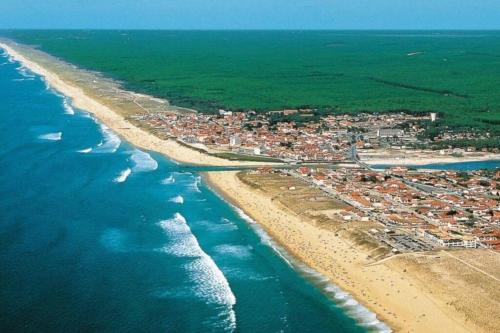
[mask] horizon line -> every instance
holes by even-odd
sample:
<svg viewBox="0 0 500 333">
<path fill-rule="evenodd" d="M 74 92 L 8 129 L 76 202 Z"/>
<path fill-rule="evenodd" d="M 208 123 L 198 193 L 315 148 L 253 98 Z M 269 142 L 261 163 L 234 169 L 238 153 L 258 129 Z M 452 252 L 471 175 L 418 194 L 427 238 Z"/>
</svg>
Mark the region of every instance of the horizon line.
<svg viewBox="0 0 500 333">
<path fill-rule="evenodd" d="M 0 31 L 80 31 L 201 31 L 211 31 L 218 32 L 229 31 L 227 32 L 236 31 L 297 31 L 351 31 L 372 32 L 389 31 L 404 31 L 413 32 L 418 31 L 433 32 L 445 32 L 449 31 L 460 32 L 473 32 L 482 31 L 489 32 L 500 31 L 500 27 L 498 28 L 206 28 L 208 29 L 200 28 L 0 28 Z"/>
</svg>

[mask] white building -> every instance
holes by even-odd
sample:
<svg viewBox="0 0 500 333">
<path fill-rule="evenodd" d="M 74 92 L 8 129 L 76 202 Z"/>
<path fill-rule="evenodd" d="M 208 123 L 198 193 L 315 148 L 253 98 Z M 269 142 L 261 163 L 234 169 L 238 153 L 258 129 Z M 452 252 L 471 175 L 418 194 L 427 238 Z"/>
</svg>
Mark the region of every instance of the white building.
<svg viewBox="0 0 500 333">
<path fill-rule="evenodd" d="M 230 137 L 230 141 L 229 143 L 230 147 L 237 147 L 241 145 L 241 140 L 239 136 L 238 135 L 234 135 Z"/>
</svg>

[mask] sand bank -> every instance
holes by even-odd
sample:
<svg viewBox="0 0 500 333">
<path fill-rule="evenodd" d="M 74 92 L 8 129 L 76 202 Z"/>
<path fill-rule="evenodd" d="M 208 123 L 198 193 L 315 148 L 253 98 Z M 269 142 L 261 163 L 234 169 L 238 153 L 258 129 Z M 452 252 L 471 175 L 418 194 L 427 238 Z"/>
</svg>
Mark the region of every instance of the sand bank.
<svg viewBox="0 0 500 333">
<path fill-rule="evenodd" d="M 387 261 L 374 264 L 369 258 L 370 251 L 364 249 L 345 237 L 338 231 L 331 231 L 317 227 L 315 223 L 307 220 L 306 214 L 297 214 L 281 204 L 273 195 L 244 183 L 238 177 L 236 172 L 213 172 L 207 174 L 206 178 L 213 188 L 224 195 L 227 199 L 239 207 L 243 207 L 245 212 L 255 220 L 282 246 L 295 257 L 330 279 L 333 283 L 349 293 L 366 307 L 375 313 L 382 320 L 398 332 L 477 332 L 486 331 L 467 321 L 466 314 L 457 310 L 451 306 L 449 297 L 428 289 L 424 275 L 414 275 L 407 273 L 404 264 L 395 265 Z"/>
</svg>

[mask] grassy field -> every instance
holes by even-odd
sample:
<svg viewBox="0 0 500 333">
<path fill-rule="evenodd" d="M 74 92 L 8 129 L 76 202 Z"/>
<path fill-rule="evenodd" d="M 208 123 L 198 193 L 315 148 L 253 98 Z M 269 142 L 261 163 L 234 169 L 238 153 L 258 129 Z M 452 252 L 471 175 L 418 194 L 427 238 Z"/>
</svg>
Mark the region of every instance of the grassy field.
<svg viewBox="0 0 500 333">
<path fill-rule="evenodd" d="M 463 128 L 471 127 L 500 134 L 500 32 L 420 32 L 264 31 L 202 32 L 182 31 L 1 31 L 1 35 L 32 45 L 84 68 L 100 71 L 109 76 L 122 81 L 127 88 L 169 99 L 173 104 L 197 109 L 206 112 L 213 112 L 220 108 L 263 111 L 308 106 L 336 112 L 383 111 L 405 110 L 414 111 L 438 111 L 442 116 L 441 125 Z"/>
</svg>

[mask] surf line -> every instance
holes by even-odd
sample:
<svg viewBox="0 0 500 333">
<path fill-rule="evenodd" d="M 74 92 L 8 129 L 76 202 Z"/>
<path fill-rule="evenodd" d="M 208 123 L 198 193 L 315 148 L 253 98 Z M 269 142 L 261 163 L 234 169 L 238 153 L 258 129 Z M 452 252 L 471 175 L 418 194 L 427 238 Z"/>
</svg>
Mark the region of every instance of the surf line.
<svg viewBox="0 0 500 333">
<path fill-rule="evenodd" d="M 254 231 L 261 240 L 261 242 L 269 247 L 291 268 L 313 283 L 324 294 L 333 302 L 343 309 L 349 316 L 355 320 L 362 326 L 379 333 L 389 333 L 393 331 L 387 324 L 377 318 L 376 314 L 368 309 L 358 302 L 348 293 L 342 290 L 341 288 L 330 282 L 328 278 L 300 261 L 287 252 L 288 251 L 277 243 L 261 226 L 241 209 L 230 202 L 210 186 L 208 186 L 213 193 L 232 208 L 242 220 L 244 220 Z"/>
<path fill-rule="evenodd" d="M 172 242 L 168 244 L 161 251 L 174 256 L 190 258 L 191 262 L 186 267 L 191 274 L 196 286 L 195 295 L 204 299 L 209 303 L 219 305 L 225 308 L 224 317 L 223 322 L 218 323 L 223 331 L 229 329 L 232 333 L 236 328 L 236 314 L 234 308 L 236 301 L 236 297 L 231 289 L 228 281 L 221 270 L 214 261 L 201 247 L 196 237 L 192 232 L 184 216 L 177 212 L 169 219 L 161 221 L 158 224 L 164 231 Z"/>
</svg>

